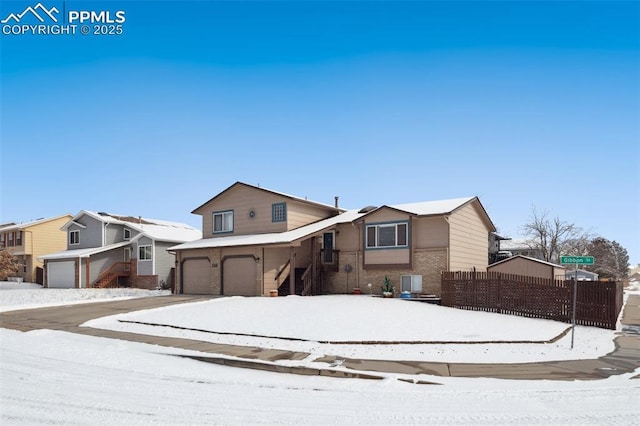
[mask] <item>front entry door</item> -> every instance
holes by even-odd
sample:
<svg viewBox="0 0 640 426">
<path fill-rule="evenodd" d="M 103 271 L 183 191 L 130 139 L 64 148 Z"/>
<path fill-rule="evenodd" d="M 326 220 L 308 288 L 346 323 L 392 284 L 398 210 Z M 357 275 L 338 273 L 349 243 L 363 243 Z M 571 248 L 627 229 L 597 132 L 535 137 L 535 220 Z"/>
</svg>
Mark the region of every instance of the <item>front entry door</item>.
<svg viewBox="0 0 640 426">
<path fill-rule="evenodd" d="M 333 232 L 328 232 L 323 234 L 323 263 L 333 263 L 334 237 Z"/>
</svg>

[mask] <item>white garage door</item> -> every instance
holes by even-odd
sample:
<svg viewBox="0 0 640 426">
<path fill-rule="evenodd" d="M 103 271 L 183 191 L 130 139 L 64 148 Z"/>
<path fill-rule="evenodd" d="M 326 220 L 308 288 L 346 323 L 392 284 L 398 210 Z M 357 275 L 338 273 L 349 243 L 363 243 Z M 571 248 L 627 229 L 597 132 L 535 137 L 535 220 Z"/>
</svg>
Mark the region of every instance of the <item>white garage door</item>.
<svg viewBox="0 0 640 426">
<path fill-rule="evenodd" d="M 258 295 L 256 279 L 256 263 L 253 257 L 239 257 L 237 258 L 229 258 L 224 261 L 223 283 L 224 295 L 250 296 L 254 296 Z"/>
<path fill-rule="evenodd" d="M 49 288 L 75 288 L 75 261 L 66 261 L 62 262 L 47 262 L 47 282 Z"/>
<path fill-rule="evenodd" d="M 182 292 L 185 294 L 215 294 L 211 286 L 211 265 L 208 259 L 186 259 L 182 265 L 182 277 L 183 281 Z"/>
</svg>

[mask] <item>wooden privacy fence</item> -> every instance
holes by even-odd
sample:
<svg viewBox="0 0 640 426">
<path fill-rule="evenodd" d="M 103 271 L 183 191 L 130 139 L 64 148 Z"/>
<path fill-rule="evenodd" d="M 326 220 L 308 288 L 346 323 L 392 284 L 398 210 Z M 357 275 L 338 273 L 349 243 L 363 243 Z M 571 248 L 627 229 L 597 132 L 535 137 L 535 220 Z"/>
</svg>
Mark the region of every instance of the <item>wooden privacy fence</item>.
<svg viewBox="0 0 640 426">
<path fill-rule="evenodd" d="M 557 280 L 493 272 L 443 272 L 442 280 L 441 305 L 462 309 L 502 313 L 533 318 L 540 318 L 572 323 L 573 296 L 574 280 Z M 623 292 L 621 282 L 577 281 L 576 324 L 612 329 L 616 328 L 617 319 L 622 307 Z"/>
</svg>

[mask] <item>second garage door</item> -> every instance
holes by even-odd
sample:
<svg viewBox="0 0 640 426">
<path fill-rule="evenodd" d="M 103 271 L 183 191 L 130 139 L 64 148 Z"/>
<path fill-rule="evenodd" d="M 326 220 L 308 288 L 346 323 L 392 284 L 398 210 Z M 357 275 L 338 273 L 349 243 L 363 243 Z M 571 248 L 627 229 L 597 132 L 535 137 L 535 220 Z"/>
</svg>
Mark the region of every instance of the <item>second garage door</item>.
<svg viewBox="0 0 640 426">
<path fill-rule="evenodd" d="M 211 265 L 208 259 L 187 259 L 183 262 L 182 269 L 182 275 L 183 285 L 182 292 L 186 294 L 214 294 L 211 284 Z"/>
<path fill-rule="evenodd" d="M 253 296 L 259 295 L 256 286 L 256 262 L 252 256 L 250 257 L 240 257 L 228 258 L 224 260 L 223 269 L 223 281 L 224 295 Z"/>
<path fill-rule="evenodd" d="M 47 262 L 47 284 L 49 288 L 75 288 L 75 261 L 64 261 L 60 262 Z"/>
</svg>

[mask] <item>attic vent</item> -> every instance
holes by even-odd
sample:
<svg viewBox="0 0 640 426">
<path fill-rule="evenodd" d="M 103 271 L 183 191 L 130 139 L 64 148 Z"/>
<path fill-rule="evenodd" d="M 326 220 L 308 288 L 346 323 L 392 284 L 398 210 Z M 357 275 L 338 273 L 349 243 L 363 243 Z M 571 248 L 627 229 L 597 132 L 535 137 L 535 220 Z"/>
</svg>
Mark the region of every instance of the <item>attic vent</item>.
<svg viewBox="0 0 640 426">
<path fill-rule="evenodd" d="M 367 213 L 376 209 L 378 207 L 372 206 L 366 206 L 359 210 L 358 213 Z"/>
<path fill-rule="evenodd" d="M 109 216 L 109 214 L 105 212 L 98 212 L 99 215 L 104 216 Z"/>
</svg>

